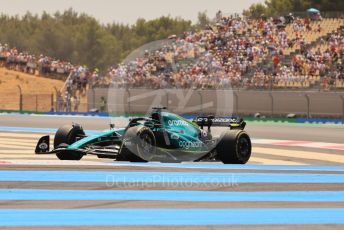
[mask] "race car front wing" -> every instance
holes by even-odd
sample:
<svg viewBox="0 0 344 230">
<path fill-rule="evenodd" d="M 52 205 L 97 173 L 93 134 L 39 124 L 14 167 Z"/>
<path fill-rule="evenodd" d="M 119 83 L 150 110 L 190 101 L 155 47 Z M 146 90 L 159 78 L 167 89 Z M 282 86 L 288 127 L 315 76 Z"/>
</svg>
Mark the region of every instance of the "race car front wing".
<svg viewBox="0 0 344 230">
<path fill-rule="evenodd" d="M 35 153 L 38 154 L 54 154 L 62 152 L 78 152 L 87 155 L 87 154 L 96 155 L 100 157 L 109 157 L 114 158 L 118 155 L 120 148 L 120 146 L 116 145 L 104 147 L 99 146 L 95 146 L 84 148 L 73 149 L 69 148 L 67 144 L 62 144 L 56 148 L 51 151 L 50 150 L 50 139 L 49 135 L 47 135 L 40 138 L 36 146 Z"/>
</svg>

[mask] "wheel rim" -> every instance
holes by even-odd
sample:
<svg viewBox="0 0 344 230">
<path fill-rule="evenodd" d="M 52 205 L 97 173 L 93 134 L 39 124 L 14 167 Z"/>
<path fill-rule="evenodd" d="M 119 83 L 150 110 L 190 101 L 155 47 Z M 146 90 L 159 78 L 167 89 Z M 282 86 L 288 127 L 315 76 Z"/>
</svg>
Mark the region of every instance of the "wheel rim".
<svg viewBox="0 0 344 230">
<path fill-rule="evenodd" d="M 241 156 L 245 157 L 249 156 L 250 152 L 250 145 L 251 147 L 250 141 L 245 137 L 243 136 L 239 138 L 238 143 L 238 149 Z"/>
<path fill-rule="evenodd" d="M 145 133 L 140 136 L 140 151 L 143 156 L 146 157 L 153 153 L 154 148 L 153 143 L 153 141 L 149 134 Z"/>
</svg>

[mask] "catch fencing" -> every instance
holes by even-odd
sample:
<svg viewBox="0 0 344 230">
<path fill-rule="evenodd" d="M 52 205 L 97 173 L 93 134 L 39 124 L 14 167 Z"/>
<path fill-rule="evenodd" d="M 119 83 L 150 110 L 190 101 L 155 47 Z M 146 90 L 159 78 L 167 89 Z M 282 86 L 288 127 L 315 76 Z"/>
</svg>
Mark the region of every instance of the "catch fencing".
<svg viewBox="0 0 344 230">
<path fill-rule="evenodd" d="M 50 111 L 55 108 L 55 105 L 54 94 L 24 94 L 17 92 L 19 93 L 0 93 L 0 110 L 13 110 L 17 111 L 38 112 L 46 112 Z"/>
<path fill-rule="evenodd" d="M 54 95 L 52 94 L 24 94 L 23 93 L 21 102 L 19 102 L 19 106 L 21 103 L 22 107 L 23 108 L 19 108 L 19 110 L 28 111 L 40 112 L 44 112 L 52 110 L 53 107 L 54 109 Z"/>
</svg>

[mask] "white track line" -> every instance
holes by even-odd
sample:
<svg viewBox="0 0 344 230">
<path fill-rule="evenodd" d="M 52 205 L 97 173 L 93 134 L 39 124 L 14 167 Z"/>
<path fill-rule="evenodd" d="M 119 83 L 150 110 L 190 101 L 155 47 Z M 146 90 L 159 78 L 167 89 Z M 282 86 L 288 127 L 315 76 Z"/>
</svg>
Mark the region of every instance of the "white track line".
<svg viewBox="0 0 344 230">
<path fill-rule="evenodd" d="M 56 156 L 54 155 L 36 155 L 34 154 L 30 155 L 12 154 L 0 154 L 0 160 L 5 161 L 16 159 L 19 160 L 43 160 L 58 160 Z M 98 159 L 93 159 L 96 160 Z M 83 161 L 85 160 L 80 160 Z M 88 156 L 87 158 L 89 158 Z"/>
<path fill-rule="evenodd" d="M 2 142 L 0 139 L 0 150 L 1 148 L 5 148 L 22 149 L 34 149 L 36 145 L 37 142 L 35 141 L 36 142 L 27 143 L 23 143 L 17 142 L 19 143 L 11 142 Z"/>
<path fill-rule="evenodd" d="M 24 146 L 13 144 L 0 144 L 0 149 L 3 148 L 13 149 L 22 150 L 26 150 L 31 148 L 34 152 L 34 149 L 32 147 L 28 146 Z"/>
<path fill-rule="evenodd" d="M 258 164 L 271 165 L 307 165 L 307 164 L 295 161 L 291 161 L 281 160 L 271 159 L 256 157 L 252 156 L 249 161 L 249 163 L 254 162 Z"/>
<path fill-rule="evenodd" d="M 258 153 L 265 154 L 275 156 L 290 157 L 303 159 L 312 160 L 327 161 L 337 163 L 343 163 L 344 165 L 344 156 L 337 155 L 333 154 L 321 153 L 316 152 L 298 151 L 293 150 L 275 149 L 271 148 L 253 147 L 253 155 L 254 153 Z"/>
<path fill-rule="evenodd" d="M 325 149 L 344 150 L 344 144 L 338 143 L 315 142 L 311 141 L 303 141 L 289 140 L 285 140 L 265 139 L 253 139 L 252 142 L 254 144 L 274 145 L 281 146 L 288 146 L 303 147 L 312 148 Z"/>
<path fill-rule="evenodd" d="M 115 166 L 117 165 L 110 164 L 106 162 L 98 161 L 83 160 L 79 161 L 62 161 L 57 159 L 53 159 L 49 160 L 50 159 L 44 160 L 23 160 L 19 159 L 17 160 L 7 160 L 10 164 L 25 165 L 53 165 L 57 166 L 64 165 L 73 165 L 92 166 Z"/>
<path fill-rule="evenodd" d="M 19 154 L 17 153 L 26 154 L 34 154 L 34 149 L 29 150 L 29 149 L 24 150 L 12 149 L 7 150 L 1 149 L 0 150 L 0 154 Z"/>
<path fill-rule="evenodd" d="M 0 137 L 0 143 L 5 143 L 3 144 L 10 143 L 35 143 L 35 145 L 38 141 L 38 139 L 36 138 L 28 139 L 24 139 L 8 138 Z"/>
<path fill-rule="evenodd" d="M 0 132 L 0 137 L 4 137 L 9 138 L 7 137 L 18 138 L 37 138 L 37 140 L 44 135 L 48 135 L 43 133 L 42 134 L 32 133 L 24 133 L 8 132 Z"/>
</svg>

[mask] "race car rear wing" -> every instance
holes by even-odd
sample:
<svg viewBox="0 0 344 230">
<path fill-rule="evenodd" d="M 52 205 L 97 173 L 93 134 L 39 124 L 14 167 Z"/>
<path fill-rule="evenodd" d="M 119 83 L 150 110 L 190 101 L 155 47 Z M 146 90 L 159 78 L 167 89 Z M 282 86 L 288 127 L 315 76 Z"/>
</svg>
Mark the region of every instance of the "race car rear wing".
<svg viewBox="0 0 344 230">
<path fill-rule="evenodd" d="M 203 129 L 204 126 L 208 127 L 209 130 L 211 126 L 217 127 L 215 126 L 222 127 L 230 127 L 230 129 L 239 129 L 243 130 L 245 128 L 246 124 L 246 123 L 242 118 L 234 117 L 225 117 L 205 116 L 200 116 L 193 119 L 194 124 L 195 123 Z"/>
</svg>

